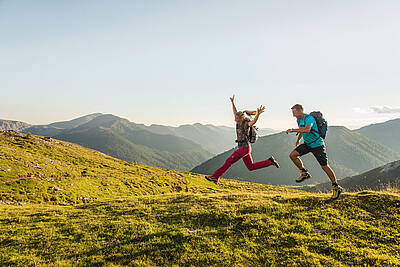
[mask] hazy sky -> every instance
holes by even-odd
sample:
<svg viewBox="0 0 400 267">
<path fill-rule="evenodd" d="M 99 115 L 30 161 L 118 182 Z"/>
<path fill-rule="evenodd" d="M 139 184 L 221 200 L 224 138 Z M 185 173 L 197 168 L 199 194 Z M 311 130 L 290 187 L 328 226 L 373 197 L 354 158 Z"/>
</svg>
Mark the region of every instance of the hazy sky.
<svg viewBox="0 0 400 267">
<path fill-rule="evenodd" d="M 229 96 L 236 94 L 238 109 L 254 109 L 261 104 L 268 106 L 258 124 L 262 127 L 285 129 L 296 125 L 289 108 L 296 103 L 302 103 L 308 111 L 321 110 L 331 125 L 343 125 L 353 128 L 374 122 L 400 117 L 400 1 L 396 0 L 343 0 L 287 1 L 181 0 L 105 1 L 75 0 L 0 0 L 0 119 L 19 120 L 34 124 L 40 124 L 69 119 L 95 112 L 110 113 L 138 123 L 176 125 L 198 122 L 232 126 L 233 122 Z"/>
</svg>

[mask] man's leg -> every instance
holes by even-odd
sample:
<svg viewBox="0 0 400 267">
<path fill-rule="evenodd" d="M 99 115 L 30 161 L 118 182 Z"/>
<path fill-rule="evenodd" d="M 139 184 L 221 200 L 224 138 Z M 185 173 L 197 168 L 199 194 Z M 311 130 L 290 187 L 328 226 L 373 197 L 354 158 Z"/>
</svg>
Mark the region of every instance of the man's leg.
<svg viewBox="0 0 400 267">
<path fill-rule="evenodd" d="M 331 181 L 332 185 L 332 197 L 331 197 L 333 200 L 338 199 L 340 195 L 343 191 L 343 189 L 339 184 L 338 186 L 335 174 L 328 164 L 323 166 L 321 166 L 321 167 L 328 176 Z"/>
<path fill-rule="evenodd" d="M 290 158 L 293 162 L 298 168 L 299 170 L 303 170 L 304 168 L 304 166 L 302 160 L 300 158 L 300 153 L 298 151 L 294 150 L 290 153 Z"/>
<path fill-rule="evenodd" d="M 304 155 L 310 152 L 309 148 L 304 144 L 301 145 L 295 148 L 296 149 L 292 151 L 289 156 L 293 162 L 297 167 L 300 171 L 300 176 L 295 181 L 299 183 L 307 179 L 311 178 L 311 176 L 308 172 L 304 167 L 303 163 L 300 158 L 300 156 Z"/>
<path fill-rule="evenodd" d="M 329 165 L 324 165 L 326 166 L 321 166 L 321 167 L 328 176 L 332 183 L 333 184 L 337 184 L 336 176 L 334 172 Z"/>
<path fill-rule="evenodd" d="M 337 182 L 336 177 L 334 172 L 328 164 L 328 159 L 326 151 L 326 147 L 322 146 L 311 150 L 314 156 L 317 160 L 321 167 L 327 175 L 333 184 L 336 184 Z"/>
<path fill-rule="evenodd" d="M 343 188 L 337 184 L 337 181 L 336 176 L 334 172 L 330 167 L 328 164 L 328 159 L 325 147 L 319 147 L 321 148 L 317 148 L 312 152 L 324 171 L 326 173 L 330 180 L 332 184 L 332 199 L 338 199 L 340 195 L 343 190 Z"/>
</svg>

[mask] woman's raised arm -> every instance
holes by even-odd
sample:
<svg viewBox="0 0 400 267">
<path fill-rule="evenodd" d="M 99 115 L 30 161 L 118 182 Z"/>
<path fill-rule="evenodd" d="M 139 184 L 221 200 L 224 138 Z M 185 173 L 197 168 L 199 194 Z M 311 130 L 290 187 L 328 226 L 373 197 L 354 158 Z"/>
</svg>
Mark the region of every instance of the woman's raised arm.
<svg viewBox="0 0 400 267">
<path fill-rule="evenodd" d="M 265 108 L 266 107 L 261 105 L 257 110 L 257 112 L 254 119 L 248 123 L 249 127 L 253 126 L 257 121 L 259 117 L 260 114 L 264 112 Z"/>
<path fill-rule="evenodd" d="M 231 100 L 234 115 L 236 118 L 237 109 L 234 102 L 235 95 L 232 95 L 234 96 L 230 97 L 230 102 Z"/>
</svg>

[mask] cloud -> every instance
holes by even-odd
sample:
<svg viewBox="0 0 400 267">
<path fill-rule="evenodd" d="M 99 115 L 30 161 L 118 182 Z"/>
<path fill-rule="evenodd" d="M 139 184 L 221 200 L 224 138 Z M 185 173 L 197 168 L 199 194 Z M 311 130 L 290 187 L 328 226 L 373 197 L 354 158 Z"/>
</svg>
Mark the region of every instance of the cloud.
<svg viewBox="0 0 400 267">
<path fill-rule="evenodd" d="M 381 106 L 377 106 L 375 107 L 371 107 L 371 110 L 376 113 L 381 114 L 393 114 L 400 113 L 400 107 L 393 107 Z"/>
<path fill-rule="evenodd" d="M 373 112 L 370 108 L 361 108 L 355 107 L 357 108 L 353 108 L 354 112 L 361 114 L 369 114 Z"/>
<path fill-rule="evenodd" d="M 380 106 L 372 106 L 374 107 L 364 108 L 359 108 L 357 107 L 352 109 L 357 113 L 362 114 L 369 114 L 373 113 L 378 114 L 395 114 L 400 113 L 400 107 L 396 107 Z"/>
</svg>

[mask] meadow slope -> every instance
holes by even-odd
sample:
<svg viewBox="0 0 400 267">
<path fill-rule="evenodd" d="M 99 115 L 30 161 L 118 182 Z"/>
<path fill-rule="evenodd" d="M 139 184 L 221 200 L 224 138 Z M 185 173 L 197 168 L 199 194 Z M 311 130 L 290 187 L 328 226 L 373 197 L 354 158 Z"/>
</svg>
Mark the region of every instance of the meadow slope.
<svg viewBox="0 0 400 267">
<path fill-rule="evenodd" d="M 46 265 L 51 266 L 117 266 L 121 265 L 146 266 L 172 265 L 193 266 L 218 266 L 291 265 L 314 266 L 377 265 L 400 265 L 400 192 L 381 192 L 365 191 L 357 193 L 346 193 L 337 201 L 329 201 L 329 195 L 293 190 L 287 188 L 222 179 L 221 184 L 215 185 L 206 181 L 200 175 L 145 166 L 118 160 L 95 151 L 65 142 L 13 133 L 0 133 L 0 244 L 0 261 L 1 265 L 24 266 Z"/>
</svg>

